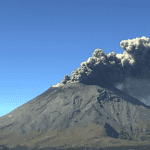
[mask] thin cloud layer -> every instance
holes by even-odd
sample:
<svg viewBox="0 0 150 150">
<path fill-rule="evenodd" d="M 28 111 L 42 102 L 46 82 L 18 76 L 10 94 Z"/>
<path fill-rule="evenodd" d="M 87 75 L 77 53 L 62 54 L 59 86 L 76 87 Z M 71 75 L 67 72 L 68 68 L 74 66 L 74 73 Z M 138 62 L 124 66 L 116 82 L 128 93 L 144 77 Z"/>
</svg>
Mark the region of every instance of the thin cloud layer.
<svg viewBox="0 0 150 150">
<path fill-rule="evenodd" d="M 86 84 L 90 84 L 107 83 L 111 84 L 115 86 L 119 83 L 123 83 L 124 82 L 126 78 L 139 79 L 149 79 L 150 75 L 150 43 L 149 38 L 144 37 L 143 35 L 140 39 L 139 37 L 133 39 L 123 40 L 120 43 L 121 48 L 125 50 L 122 55 L 121 53 L 117 54 L 116 55 L 114 51 L 107 55 L 102 49 L 95 49 L 91 57 L 88 58 L 87 61 L 83 62 L 80 64 L 80 68 L 78 68 L 74 71 L 71 72 L 72 77 L 71 78 L 68 74 L 62 79 L 61 83 L 56 84 L 58 85 L 53 85 L 53 87 L 62 86 L 67 83 L 73 83 L 78 82 Z"/>
</svg>

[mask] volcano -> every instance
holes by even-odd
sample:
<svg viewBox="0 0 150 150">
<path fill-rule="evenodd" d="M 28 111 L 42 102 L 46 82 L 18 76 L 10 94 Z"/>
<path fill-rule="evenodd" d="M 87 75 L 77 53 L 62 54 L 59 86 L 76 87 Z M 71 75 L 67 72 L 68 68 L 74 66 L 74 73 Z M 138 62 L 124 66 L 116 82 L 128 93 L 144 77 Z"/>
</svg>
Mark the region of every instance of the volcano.
<svg viewBox="0 0 150 150">
<path fill-rule="evenodd" d="M 18 145 L 22 146 L 26 146 L 30 148 L 38 148 L 53 147 L 66 148 L 73 147 L 71 148 L 82 147 L 105 147 L 118 146 L 148 145 L 150 141 L 150 107 L 146 105 L 137 99 L 125 93 L 113 86 L 109 84 L 90 85 L 81 83 L 68 83 L 59 87 L 51 87 L 43 93 L 12 111 L 6 115 L 0 118 L 0 145 L 4 145 L 11 149 Z"/>
</svg>

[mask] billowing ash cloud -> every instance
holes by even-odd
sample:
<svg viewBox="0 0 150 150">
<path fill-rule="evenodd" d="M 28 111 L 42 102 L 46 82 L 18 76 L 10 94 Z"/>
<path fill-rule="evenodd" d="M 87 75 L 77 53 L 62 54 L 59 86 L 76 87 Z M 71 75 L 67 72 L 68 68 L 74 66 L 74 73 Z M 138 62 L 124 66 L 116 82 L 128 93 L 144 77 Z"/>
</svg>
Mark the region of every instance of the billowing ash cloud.
<svg viewBox="0 0 150 150">
<path fill-rule="evenodd" d="M 108 54 L 107 56 L 102 49 L 97 49 L 93 52 L 92 57 L 89 57 L 87 61 L 83 62 L 80 64 L 80 68 L 78 68 L 70 74 L 73 76 L 71 77 L 67 75 L 62 79 L 61 84 L 59 83 L 53 86 L 61 86 L 67 83 L 73 83 L 78 82 L 86 84 L 90 84 L 107 83 L 111 84 L 115 86 L 119 83 L 123 83 L 124 82 L 126 78 L 137 79 L 149 79 L 150 75 L 150 43 L 149 39 L 144 36 L 140 38 L 138 38 L 138 37 L 131 40 L 130 39 L 121 41 L 120 43 L 121 49 L 122 47 L 125 51 L 121 54 L 115 54 L 115 52 L 114 51 Z"/>
</svg>

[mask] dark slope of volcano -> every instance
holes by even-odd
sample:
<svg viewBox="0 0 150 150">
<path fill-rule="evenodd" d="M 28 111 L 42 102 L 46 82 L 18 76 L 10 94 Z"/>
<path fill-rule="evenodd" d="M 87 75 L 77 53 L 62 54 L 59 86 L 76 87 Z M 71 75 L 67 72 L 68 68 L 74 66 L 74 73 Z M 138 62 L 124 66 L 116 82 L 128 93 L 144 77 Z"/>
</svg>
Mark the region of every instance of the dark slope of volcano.
<svg viewBox="0 0 150 150">
<path fill-rule="evenodd" d="M 100 85 L 88 85 L 80 83 L 68 83 L 60 87 L 52 87 L 40 95 L 36 97 L 32 100 L 21 106 L 17 108 L 8 114 L 0 118 L 0 144 L 12 148 L 19 144 L 22 146 L 26 145 L 31 148 L 38 146 L 42 148 L 47 146 L 68 148 L 66 147 L 86 146 L 90 147 L 94 146 L 99 147 L 113 146 L 130 145 L 148 145 L 150 141 L 150 107 L 146 105 L 137 99 L 132 97 L 116 88 L 108 84 Z"/>
</svg>

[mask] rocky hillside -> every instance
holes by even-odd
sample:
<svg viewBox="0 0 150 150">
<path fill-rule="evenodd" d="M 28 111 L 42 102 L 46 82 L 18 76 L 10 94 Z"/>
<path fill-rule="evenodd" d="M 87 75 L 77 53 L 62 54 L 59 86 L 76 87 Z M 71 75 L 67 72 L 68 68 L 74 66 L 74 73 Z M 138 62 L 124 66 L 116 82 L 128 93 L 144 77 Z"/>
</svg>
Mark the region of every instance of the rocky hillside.
<svg viewBox="0 0 150 150">
<path fill-rule="evenodd" d="M 68 83 L 63 86 L 59 87 L 52 87 L 43 93 L 32 100 L 21 106 L 17 108 L 8 114 L 0 118 L 0 144 L 12 148 L 19 144 L 19 145 L 23 146 L 27 146 L 31 148 L 37 147 L 42 148 L 49 146 L 50 147 L 59 147 L 64 148 L 81 146 L 84 147 L 103 147 L 127 145 L 148 145 L 150 141 L 150 107 L 146 105 L 137 99 L 132 97 L 116 88 L 113 86 L 107 84 L 99 85 L 88 85 L 80 83 Z"/>
</svg>

